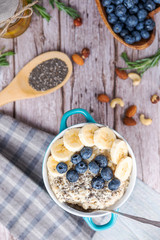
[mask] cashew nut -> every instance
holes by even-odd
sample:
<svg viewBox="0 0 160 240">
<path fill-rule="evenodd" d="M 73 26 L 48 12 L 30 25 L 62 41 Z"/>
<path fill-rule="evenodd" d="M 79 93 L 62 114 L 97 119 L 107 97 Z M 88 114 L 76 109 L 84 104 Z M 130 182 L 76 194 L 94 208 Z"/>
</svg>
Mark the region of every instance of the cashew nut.
<svg viewBox="0 0 160 240">
<path fill-rule="evenodd" d="M 116 98 L 112 100 L 110 104 L 111 108 L 116 108 L 114 107 L 118 104 L 122 107 L 124 107 L 124 103 L 122 99 L 120 98 Z"/>
<path fill-rule="evenodd" d="M 142 124 L 148 126 L 146 125 L 151 125 L 152 121 L 152 119 L 148 118 L 147 120 L 144 115 L 145 114 L 141 114 L 140 116 L 140 120 Z"/>
<path fill-rule="evenodd" d="M 136 86 L 140 84 L 141 80 L 140 74 L 139 76 L 137 73 L 130 73 L 129 72 L 128 77 L 133 80 L 133 85 Z"/>
</svg>

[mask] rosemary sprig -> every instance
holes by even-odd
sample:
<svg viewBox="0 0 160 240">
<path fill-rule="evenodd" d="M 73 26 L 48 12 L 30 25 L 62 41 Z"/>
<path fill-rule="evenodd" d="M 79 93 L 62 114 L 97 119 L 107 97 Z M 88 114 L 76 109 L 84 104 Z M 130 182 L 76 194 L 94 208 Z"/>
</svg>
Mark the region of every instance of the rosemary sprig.
<svg viewBox="0 0 160 240">
<path fill-rule="evenodd" d="M 42 17 L 43 18 L 47 20 L 49 23 L 51 16 L 47 13 L 46 8 L 45 8 L 42 6 L 38 4 L 36 4 L 33 6 L 32 7 L 34 11 L 37 15 L 41 15 Z M 31 0 L 27 0 L 28 3 L 31 3 L 33 1 Z"/>
<path fill-rule="evenodd" d="M 128 66 L 127 68 L 123 68 L 122 70 L 126 70 L 130 69 L 135 70 L 142 76 L 148 69 L 158 65 L 158 64 L 160 60 L 160 49 L 158 49 L 158 50 L 155 55 L 154 55 L 150 57 L 134 61 L 130 61 L 126 53 L 127 52 L 123 52 L 121 55 L 121 56 L 127 65 Z"/>
<path fill-rule="evenodd" d="M 64 3 L 57 0 L 49 0 L 49 2 L 53 9 L 55 6 L 59 9 L 58 10 L 62 11 L 61 10 L 65 12 L 71 17 L 74 19 L 78 17 L 79 17 L 79 16 L 78 12 L 74 9 L 68 6 Z M 51 17 L 47 12 L 46 8 L 45 8 L 42 6 L 38 4 L 36 4 L 33 6 L 32 7 L 34 11 L 37 15 L 40 15 L 49 22 L 51 18 Z M 30 3 L 33 1 L 31 0 L 27 0 L 28 3 Z"/>
<path fill-rule="evenodd" d="M 16 54 L 12 51 L 9 51 L 2 53 L 3 49 L 1 50 L 0 51 L 0 66 L 8 66 L 9 64 L 9 63 L 6 58 L 8 56 Z"/>
<path fill-rule="evenodd" d="M 74 9 L 68 6 L 64 3 L 57 0 L 49 0 L 50 3 L 53 8 L 54 8 L 54 3 L 55 5 L 58 9 L 58 10 L 66 12 L 68 15 L 74 19 L 78 17 L 80 17 L 80 16 L 77 11 L 77 10 Z"/>
</svg>

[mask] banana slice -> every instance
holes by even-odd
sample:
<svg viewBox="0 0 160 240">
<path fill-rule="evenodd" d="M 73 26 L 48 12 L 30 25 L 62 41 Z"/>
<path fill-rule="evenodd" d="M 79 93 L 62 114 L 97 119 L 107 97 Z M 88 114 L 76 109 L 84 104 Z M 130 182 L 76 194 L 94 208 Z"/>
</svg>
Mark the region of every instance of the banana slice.
<svg viewBox="0 0 160 240">
<path fill-rule="evenodd" d="M 85 126 L 80 129 L 79 136 L 81 142 L 86 146 L 93 146 L 94 144 L 94 132 L 99 128 L 94 124 L 86 124 Z"/>
<path fill-rule="evenodd" d="M 116 137 L 113 131 L 108 127 L 102 127 L 95 131 L 94 136 L 94 144 L 100 149 L 111 149 L 112 145 L 116 138 Z"/>
<path fill-rule="evenodd" d="M 123 181 L 127 180 L 131 173 L 132 167 L 132 158 L 130 157 L 125 157 L 121 159 L 118 164 L 115 171 L 115 177 L 116 177 L 122 181 Z"/>
<path fill-rule="evenodd" d="M 74 129 L 70 129 L 66 131 L 63 137 L 64 145 L 68 150 L 73 152 L 80 151 L 84 146 L 81 141 L 80 142 L 79 135 L 80 129 L 78 128 L 72 128 Z"/>
<path fill-rule="evenodd" d="M 123 140 L 117 139 L 116 139 L 113 144 L 111 150 L 111 161 L 115 164 L 117 164 L 123 157 L 128 155 L 128 148 L 126 144 Z"/>
<path fill-rule="evenodd" d="M 51 152 L 52 156 L 56 161 L 61 162 L 61 161 L 65 162 L 69 160 L 70 160 L 70 159 L 73 154 L 73 152 L 69 151 L 64 145 L 63 138 L 61 138 L 54 142 L 51 148 Z"/>
<path fill-rule="evenodd" d="M 62 174 L 61 174 L 57 171 L 56 167 L 59 162 L 56 161 L 52 156 L 53 155 L 49 156 L 47 163 L 47 168 L 50 174 L 55 177 L 58 176 L 62 176 Z M 68 167 L 68 171 L 72 166 L 73 165 L 71 161 L 70 160 L 64 163 L 68 164 L 67 165 Z"/>
</svg>

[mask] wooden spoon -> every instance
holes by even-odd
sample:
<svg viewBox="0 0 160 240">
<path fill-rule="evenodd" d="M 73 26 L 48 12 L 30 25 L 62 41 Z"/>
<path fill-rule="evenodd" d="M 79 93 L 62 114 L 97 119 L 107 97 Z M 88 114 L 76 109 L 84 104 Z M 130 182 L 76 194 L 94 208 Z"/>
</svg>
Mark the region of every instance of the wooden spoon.
<svg viewBox="0 0 160 240">
<path fill-rule="evenodd" d="M 32 98 L 42 96 L 55 91 L 63 86 L 69 79 L 72 73 L 72 65 L 71 61 L 67 55 L 61 52 L 55 51 L 50 51 L 52 52 L 47 52 L 38 56 L 33 59 L 27 64 L 24 66 L 13 80 L 5 89 L 0 92 L 0 106 L 4 105 L 10 102 L 12 102 L 16 100 Z M 29 76 L 33 69 L 38 65 L 45 61 L 53 58 L 57 58 L 60 59 L 65 62 L 68 67 L 68 71 L 67 75 L 63 81 L 58 85 L 55 87 L 45 91 L 38 91 L 32 88 L 29 84 Z"/>
<path fill-rule="evenodd" d="M 141 50 L 142 50 L 150 46 L 154 40 L 155 38 L 156 29 L 153 30 L 149 39 L 145 40 L 144 39 L 138 42 L 131 45 L 126 43 L 121 37 L 114 32 L 112 28 L 107 19 L 107 15 L 104 7 L 102 6 L 101 1 L 102 0 L 95 0 L 97 5 L 97 7 L 102 18 L 105 24 L 113 36 L 120 42 L 126 46 L 134 49 Z M 154 15 L 159 12 L 160 12 L 160 7 L 157 8 L 148 14 L 148 16 L 154 20 Z"/>
</svg>

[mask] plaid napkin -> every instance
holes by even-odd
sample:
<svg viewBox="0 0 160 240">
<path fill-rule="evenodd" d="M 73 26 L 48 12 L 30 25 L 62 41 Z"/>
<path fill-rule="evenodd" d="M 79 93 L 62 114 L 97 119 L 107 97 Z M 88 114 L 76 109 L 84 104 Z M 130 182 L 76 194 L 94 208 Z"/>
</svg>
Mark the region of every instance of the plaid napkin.
<svg viewBox="0 0 160 240">
<path fill-rule="evenodd" d="M 34 129 L 23 124 L 7 116 L 0 114 L 0 222 L 10 230 L 14 237 L 20 240 L 54 240 L 67 240 L 74 239 L 87 240 L 91 239 L 94 233 L 87 225 L 82 218 L 69 214 L 64 211 L 51 200 L 45 189 L 43 183 L 41 170 L 43 157 L 47 147 L 53 138 L 53 136 L 39 130 Z"/>
</svg>

